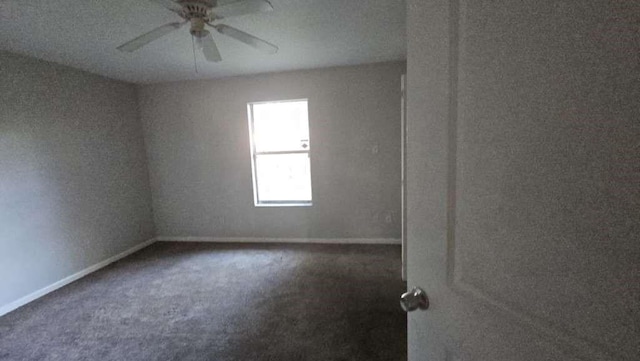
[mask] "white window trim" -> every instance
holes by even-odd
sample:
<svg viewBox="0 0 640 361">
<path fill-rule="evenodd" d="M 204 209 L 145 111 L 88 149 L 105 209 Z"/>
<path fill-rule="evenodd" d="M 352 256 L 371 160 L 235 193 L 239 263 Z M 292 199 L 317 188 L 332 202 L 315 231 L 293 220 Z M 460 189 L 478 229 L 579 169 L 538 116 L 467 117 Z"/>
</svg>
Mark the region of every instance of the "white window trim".
<svg viewBox="0 0 640 361">
<path fill-rule="evenodd" d="M 312 192 L 312 200 L 308 201 L 293 200 L 291 201 L 259 201 L 256 167 L 256 159 L 257 155 L 274 154 L 286 154 L 307 153 L 310 159 L 311 153 L 311 149 L 299 151 L 283 151 L 261 152 L 256 152 L 254 139 L 253 110 L 252 105 L 263 104 L 297 102 L 306 101 L 308 106 L 309 102 L 308 98 L 302 98 L 298 99 L 294 99 L 270 101 L 247 102 L 248 125 L 250 140 L 252 181 L 254 200 L 254 207 L 309 207 L 313 206 L 313 192 L 312 177 L 310 177 L 309 181 Z"/>
</svg>

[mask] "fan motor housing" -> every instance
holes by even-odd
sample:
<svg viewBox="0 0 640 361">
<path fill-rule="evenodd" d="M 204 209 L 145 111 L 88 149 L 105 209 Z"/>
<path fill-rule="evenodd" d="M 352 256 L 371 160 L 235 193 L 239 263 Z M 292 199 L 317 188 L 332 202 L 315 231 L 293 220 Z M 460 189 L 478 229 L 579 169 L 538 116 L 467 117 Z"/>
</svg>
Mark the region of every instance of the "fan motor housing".
<svg viewBox="0 0 640 361">
<path fill-rule="evenodd" d="M 181 14 L 185 19 L 190 20 L 195 18 L 202 19 L 207 22 L 211 20 L 211 9 L 216 5 L 216 1 L 196 0 L 191 0 L 187 1 L 184 1 L 180 3 L 182 6 L 182 10 Z"/>
<path fill-rule="evenodd" d="M 185 1 L 181 1 L 182 10 L 180 15 L 191 23 L 190 34 L 198 38 L 206 37 L 210 32 L 205 29 L 205 24 L 213 20 L 211 10 L 217 3 L 217 1 L 203 0 L 187 0 Z"/>
</svg>

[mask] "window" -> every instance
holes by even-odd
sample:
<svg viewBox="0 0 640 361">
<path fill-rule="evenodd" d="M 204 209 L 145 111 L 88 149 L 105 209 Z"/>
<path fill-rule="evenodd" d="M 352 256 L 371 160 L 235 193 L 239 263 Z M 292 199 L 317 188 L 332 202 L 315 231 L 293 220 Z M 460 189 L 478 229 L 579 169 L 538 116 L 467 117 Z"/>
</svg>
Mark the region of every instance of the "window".
<svg viewBox="0 0 640 361">
<path fill-rule="evenodd" d="M 252 103 L 248 104 L 249 125 L 251 140 L 254 195 L 255 206 L 306 206 L 311 205 L 312 199 L 310 165 L 310 146 L 308 116 L 308 103 L 306 99 L 286 101 Z"/>
</svg>

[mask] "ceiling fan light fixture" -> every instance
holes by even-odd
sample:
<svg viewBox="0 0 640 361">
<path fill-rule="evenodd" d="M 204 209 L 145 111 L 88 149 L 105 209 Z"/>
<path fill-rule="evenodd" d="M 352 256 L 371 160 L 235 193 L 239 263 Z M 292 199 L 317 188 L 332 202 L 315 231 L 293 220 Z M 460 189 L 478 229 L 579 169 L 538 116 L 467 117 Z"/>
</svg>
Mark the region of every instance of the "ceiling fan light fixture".
<svg viewBox="0 0 640 361">
<path fill-rule="evenodd" d="M 196 37 L 197 38 L 202 38 L 210 34 L 210 32 L 209 31 L 205 29 L 205 20 L 201 18 L 191 18 L 190 20 L 191 26 L 190 31 L 191 35 Z"/>
</svg>

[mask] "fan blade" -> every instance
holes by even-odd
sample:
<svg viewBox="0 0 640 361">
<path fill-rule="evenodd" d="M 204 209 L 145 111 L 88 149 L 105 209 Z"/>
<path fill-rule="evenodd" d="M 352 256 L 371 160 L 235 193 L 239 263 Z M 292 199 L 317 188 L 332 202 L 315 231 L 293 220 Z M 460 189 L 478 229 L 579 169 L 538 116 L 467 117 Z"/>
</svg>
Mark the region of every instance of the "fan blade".
<svg viewBox="0 0 640 361">
<path fill-rule="evenodd" d="M 274 54 L 278 52 L 278 47 L 270 43 L 230 26 L 222 24 L 218 24 L 213 27 L 220 33 L 228 36 L 264 52 L 271 54 Z"/>
<path fill-rule="evenodd" d="M 116 48 L 121 51 L 128 52 L 132 52 L 155 40 L 156 40 L 180 28 L 185 23 L 176 22 L 167 24 L 157 28 L 134 39 Z"/>
<path fill-rule="evenodd" d="M 209 34 L 202 38 L 196 38 L 199 47 L 202 51 L 206 59 L 211 62 L 220 62 L 222 59 L 218 49 L 211 34 Z"/>
<path fill-rule="evenodd" d="M 182 6 L 174 1 L 172 0 L 149 0 L 160 5 L 170 10 L 175 12 L 179 12 L 182 10 Z"/>
<path fill-rule="evenodd" d="M 261 12 L 265 12 L 273 10 L 273 6 L 271 4 L 268 0 L 240 0 L 222 4 L 212 10 L 215 15 L 217 19 L 225 18 L 234 16 L 238 16 L 247 14 Z"/>
</svg>

